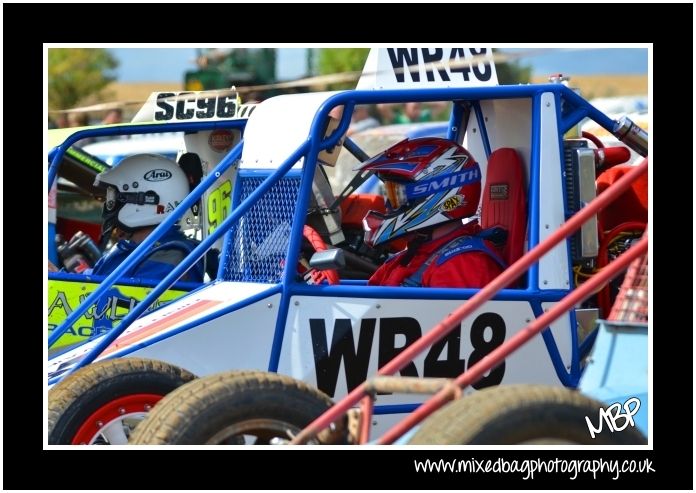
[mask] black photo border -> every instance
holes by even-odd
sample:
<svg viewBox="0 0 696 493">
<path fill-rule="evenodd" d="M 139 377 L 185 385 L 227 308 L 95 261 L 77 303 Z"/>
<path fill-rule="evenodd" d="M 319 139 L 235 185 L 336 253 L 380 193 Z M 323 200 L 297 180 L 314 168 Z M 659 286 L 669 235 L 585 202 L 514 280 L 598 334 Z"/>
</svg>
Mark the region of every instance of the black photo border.
<svg viewBox="0 0 696 493">
<path fill-rule="evenodd" d="M 692 442 L 692 394 L 669 396 L 661 382 L 670 382 L 692 391 L 692 325 L 654 328 L 654 450 L 423 450 L 407 448 L 328 450 L 317 448 L 301 450 L 56 450 L 43 448 L 40 379 L 46 380 L 34 352 L 42 342 L 40 311 L 23 305 L 25 299 L 41 299 L 41 283 L 24 279 L 45 276 L 40 220 L 23 221 L 21 217 L 43 218 L 42 201 L 26 200 L 42 181 L 38 139 L 47 123 L 42 109 L 43 43 L 249 43 L 332 43 L 401 42 L 456 43 L 476 41 L 502 43 L 536 42 L 653 43 L 654 117 L 669 114 L 667 95 L 688 101 L 691 82 L 693 4 L 610 4 L 426 4 L 392 3 L 377 7 L 372 4 L 7 4 L 3 4 L 4 128 L 3 200 L 4 210 L 3 383 L 4 489 L 320 489 L 692 489 L 693 445 L 674 449 L 672 443 L 681 436 Z M 655 473 L 644 475 L 625 474 L 616 482 L 607 474 L 594 479 L 585 475 L 571 481 L 565 474 L 545 475 L 526 481 L 512 475 L 419 474 L 414 471 L 413 460 L 498 459 L 631 459 L 652 461 Z M 683 174 L 691 160 L 674 145 L 659 148 L 659 157 Z M 669 195 L 673 215 L 690 210 L 693 192 Z M 660 34 L 651 28 L 657 8 L 671 13 L 668 34 Z M 687 70 L 664 60 L 677 52 Z M 662 308 L 657 290 L 651 314 Z M 285 27 L 269 26 L 267 19 L 281 19 Z M 18 253 L 27 269 L 15 270 Z M 659 196 L 659 178 L 654 186 L 653 205 Z M 33 472 L 14 466 L 19 458 Z M 662 129 L 668 129 L 667 118 L 660 119 Z M 652 237 L 665 230 L 659 224 Z M 317 15 L 325 15 L 325 22 L 316 22 Z M 42 28 L 31 20 L 42 18 Z"/>
</svg>

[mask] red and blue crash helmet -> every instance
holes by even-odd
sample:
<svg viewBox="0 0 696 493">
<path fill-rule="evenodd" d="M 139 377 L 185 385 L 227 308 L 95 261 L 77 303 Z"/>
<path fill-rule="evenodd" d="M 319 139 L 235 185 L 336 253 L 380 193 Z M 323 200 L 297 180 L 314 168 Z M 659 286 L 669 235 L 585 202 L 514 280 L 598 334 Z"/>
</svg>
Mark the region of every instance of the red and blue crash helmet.
<svg viewBox="0 0 696 493">
<path fill-rule="evenodd" d="M 401 141 L 361 165 L 359 171 L 372 170 L 384 184 L 387 196 L 388 214 L 370 210 L 363 220 L 366 243 L 371 246 L 382 244 L 410 234 L 448 222 L 472 216 L 477 212 L 481 190 L 481 171 L 474 157 L 460 145 L 442 138 L 428 137 Z"/>
</svg>

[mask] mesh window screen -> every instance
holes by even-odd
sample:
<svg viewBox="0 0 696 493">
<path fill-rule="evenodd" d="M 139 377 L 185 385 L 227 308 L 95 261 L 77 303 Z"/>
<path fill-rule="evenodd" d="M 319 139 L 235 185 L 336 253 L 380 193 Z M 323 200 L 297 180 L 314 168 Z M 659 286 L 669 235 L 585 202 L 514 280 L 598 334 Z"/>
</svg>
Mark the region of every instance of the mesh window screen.
<svg viewBox="0 0 696 493">
<path fill-rule="evenodd" d="M 285 261 L 293 217 L 296 207 L 300 181 L 300 177 L 283 178 L 275 185 L 240 219 L 233 234 L 227 235 L 227 256 L 222 260 L 225 264 L 223 279 L 227 281 L 236 281 L 270 283 L 280 283 Z M 241 193 L 240 197 L 243 202 L 262 183 L 265 177 L 244 177 L 240 179 Z"/>
</svg>

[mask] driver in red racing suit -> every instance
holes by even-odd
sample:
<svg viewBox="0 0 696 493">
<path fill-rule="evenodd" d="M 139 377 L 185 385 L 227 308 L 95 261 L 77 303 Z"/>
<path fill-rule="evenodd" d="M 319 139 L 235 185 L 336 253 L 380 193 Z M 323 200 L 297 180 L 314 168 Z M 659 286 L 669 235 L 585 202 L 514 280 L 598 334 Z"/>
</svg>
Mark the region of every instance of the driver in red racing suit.
<svg viewBox="0 0 696 493">
<path fill-rule="evenodd" d="M 366 244 L 373 246 L 403 238 L 409 239 L 407 248 L 389 259 L 369 278 L 368 285 L 479 288 L 484 286 L 502 272 L 506 266 L 496 250 L 496 245 L 505 239 L 505 232 L 498 228 L 482 230 L 475 218 L 470 218 L 476 213 L 481 191 L 481 175 L 479 167 L 472 155 L 461 146 L 442 138 L 422 138 L 400 142 L 362 165 L 361 170 L 372 169 L 384 183 L 390 212 L 384 215 L 370 210 L 363 220 Z"/>
</svg>

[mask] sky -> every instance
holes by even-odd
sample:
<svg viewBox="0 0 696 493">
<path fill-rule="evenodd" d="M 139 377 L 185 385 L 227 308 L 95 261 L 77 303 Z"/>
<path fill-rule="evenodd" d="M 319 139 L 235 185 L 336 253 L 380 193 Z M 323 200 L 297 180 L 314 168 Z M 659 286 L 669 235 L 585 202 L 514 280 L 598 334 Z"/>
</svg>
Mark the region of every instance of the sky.
<svg viewBox="0 0 696 493">
<path fill-rule="evenodd" d="M 568 49 L 554 50 L 540 49 L 536 55 L 520 58 L 520 63 L 533 65 L 533 75 L 547 75 L 560 72 L 571 75 L 610 74 L 648 74 L 648 50 L 644 48 L 611 48 L 609 49 Z M 196 52 L 194 48 L 111 48 L 112 52 L 121 63 L 117 73 L 119 82 L 174 82 L 183 81 L 183 72 L 196 69 L 195 60 Z M 291 80 L 307 74 L 306 65 L 305 48 L 279 48 L 277 55 L 277 75 L 280 80 Z M 530 52 L 530 49 L 501 49 L 513 53 Z"/>
</svg>

